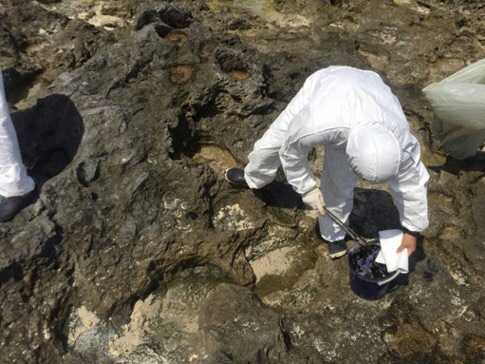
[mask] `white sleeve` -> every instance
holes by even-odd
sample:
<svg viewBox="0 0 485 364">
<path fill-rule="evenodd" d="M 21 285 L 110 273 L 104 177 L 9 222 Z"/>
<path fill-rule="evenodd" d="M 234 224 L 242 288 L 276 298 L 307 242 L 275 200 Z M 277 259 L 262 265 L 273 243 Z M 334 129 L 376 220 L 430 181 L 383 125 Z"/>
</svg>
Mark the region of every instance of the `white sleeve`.
<svg viewBox="0 0 485 364">
<path fill-rule="evenodd" d="M 427 228 L 429 224 L 428 217 L 427 188 L 427 183 L 429 179 L 429 175 L 424 165 L 420 160 L 420 148 L 417 142 L 414 148 L 404 161 L 400 169 L 397 177 L 389 181 L 388 185 L 395 204 L 398 209 L 402 226 L 412 231 L 420 232 Z"/>
</svg>

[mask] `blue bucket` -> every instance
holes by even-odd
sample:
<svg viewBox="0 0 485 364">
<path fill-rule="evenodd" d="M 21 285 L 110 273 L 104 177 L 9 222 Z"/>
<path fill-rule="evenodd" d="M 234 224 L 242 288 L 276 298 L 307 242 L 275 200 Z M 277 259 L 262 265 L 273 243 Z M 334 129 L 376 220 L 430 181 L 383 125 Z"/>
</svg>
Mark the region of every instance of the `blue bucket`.
<svg viewBox="0 0 485 364">
<path fill-rule="evenodd" d="M 396 287 L 393 281 L 400 274 L 399 271 L 392 273 L 388 273 L 385 265 L 374 262 L 380 250 L 380 244 L 376 243 L 369 243 L 367 244 L 358 244 L 352 247 L 349 252 L 348 259 L 350 270 L 350 286 L 353 292 L 360 297 L 369 300 L 376 300 L 381 298 Z"/>
</svg>

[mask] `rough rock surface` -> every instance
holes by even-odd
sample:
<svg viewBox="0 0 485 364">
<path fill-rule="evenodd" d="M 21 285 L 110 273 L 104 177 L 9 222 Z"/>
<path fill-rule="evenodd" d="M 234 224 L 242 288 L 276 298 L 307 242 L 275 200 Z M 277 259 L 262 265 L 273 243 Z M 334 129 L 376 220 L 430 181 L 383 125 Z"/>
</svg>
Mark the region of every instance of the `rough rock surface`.
<svg viewBox="0 0 485 364">
<path fill-rule="evenodd" d="M 0 225 L 0 352 L 3 362 L 36 363 L 351 363 L 357 359 L 362 363 L 480 363 L 484 358 L 484 259 L 485 157 L 482 151 L 474 158 L 460 162 L 446 157 L 429 130 L 434 116 L 420 89 L 485 56 L 485 9 L 481 1 L 350 0 L 172 1 L 165 2 L 1 0 L 0 55 L 11 109 L 25 162 L 37 183 L 38 198 L 12 221 Z M 413 256 L 408 282 L 378 301 L 363 300 L 350 291 L 346 259 L 331 261 L 315 232 L 315 219 L 301 209 L 301 200 L 279 175 L 277 182 L 258 193 L 229 187 L 222 178 L 224 168 L 244 164 L 254 143 L 313 71 L 336 63 L 373 69 L 383 76 L 400 99 L 413 130 L 422 145 L 424 161 L 431 174 L 429 189 L 430 225 Z M 380 230 L 400 227 L 396 212 L 385 188 L 360 183 L 350 225 L 369 238 Z M 310 158 L 315 173 L 321 169 L 322 154 L 318 150 Z"/>
</svg>

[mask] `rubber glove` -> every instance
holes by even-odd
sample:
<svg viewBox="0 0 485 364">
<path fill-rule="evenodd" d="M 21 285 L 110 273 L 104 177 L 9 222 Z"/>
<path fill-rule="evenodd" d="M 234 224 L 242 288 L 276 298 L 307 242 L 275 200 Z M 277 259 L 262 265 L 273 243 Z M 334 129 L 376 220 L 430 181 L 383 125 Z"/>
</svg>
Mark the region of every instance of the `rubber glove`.
<svg viewBox="0 0 485 364">
<path fill-rule="evenodd" d="M 302 196 L 303 201 L 306 207 L 310 209 L 317 210 L 322 215 L 326 214 L 325 213 L 325 208 L 324 210 L 325 204 L 324 199 L 319 187 L 318 184 L 315 187 L 304 194 Z"/>
</svg>

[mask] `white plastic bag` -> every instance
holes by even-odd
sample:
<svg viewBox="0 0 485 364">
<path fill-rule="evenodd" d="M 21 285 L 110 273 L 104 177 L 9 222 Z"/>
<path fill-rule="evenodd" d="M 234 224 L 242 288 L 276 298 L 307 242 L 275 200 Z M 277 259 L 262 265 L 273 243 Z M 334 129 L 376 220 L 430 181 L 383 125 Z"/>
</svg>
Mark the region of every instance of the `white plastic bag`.
<svg viewBox="0 0 485 364">
<path fill-rule="evenodd" d="M 470 65 L 439 82 L 431 84 L 423 89 L 424 94 L 432 106 L 437 119 L 432 123 L 432 132 L 441 142 L 446 152 L 456 159 L 463 159 L 474 156 L 485 140 L 485 58 Z"/>
</svg>

